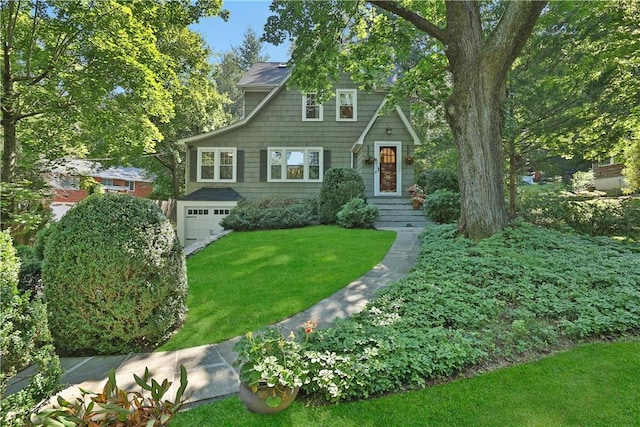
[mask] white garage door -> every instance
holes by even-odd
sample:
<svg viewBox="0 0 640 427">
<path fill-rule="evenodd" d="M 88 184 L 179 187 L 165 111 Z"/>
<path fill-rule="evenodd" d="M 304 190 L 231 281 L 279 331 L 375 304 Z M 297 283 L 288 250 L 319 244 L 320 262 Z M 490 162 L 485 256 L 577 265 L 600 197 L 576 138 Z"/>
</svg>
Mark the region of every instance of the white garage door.
<svg viewBox="0 0 640 427">
<path fill-rule="evenodd" d="M 202 240 L 223 230 L 219 223 L 230 212 L 231 207 L 185 207 L 185 225 L 186 231 L 185 235 L 186 245 L 199 240 Z"/>
</svg>

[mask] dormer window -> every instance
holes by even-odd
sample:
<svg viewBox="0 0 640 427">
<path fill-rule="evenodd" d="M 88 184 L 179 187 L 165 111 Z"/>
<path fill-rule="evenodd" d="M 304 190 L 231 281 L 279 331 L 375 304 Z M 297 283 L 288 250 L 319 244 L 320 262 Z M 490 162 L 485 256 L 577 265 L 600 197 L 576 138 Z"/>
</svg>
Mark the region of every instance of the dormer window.
<svg viewBox="0 0 640 427">
<path fill-rule="evenodd" d="M 354 89 L 338 89 L 336 92 L 336 121 L 357 121 L 357 91 Z"/>
<path fill-rule="evenodd" d="M 317 93 L 307 93 L 303 94 L 302 101 L 302 113 L 303 121 L 323 121 L 323 105 L 318 103 Z"/>
</svg>

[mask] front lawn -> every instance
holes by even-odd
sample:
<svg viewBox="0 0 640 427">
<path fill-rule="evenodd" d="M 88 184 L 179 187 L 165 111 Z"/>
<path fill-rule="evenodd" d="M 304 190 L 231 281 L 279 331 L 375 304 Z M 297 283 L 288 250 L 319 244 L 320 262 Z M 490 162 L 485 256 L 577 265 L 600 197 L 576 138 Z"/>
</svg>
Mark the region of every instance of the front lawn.
<svg viewBox="0 0 640 427">
<path fill-rule="evenodd" d="M 250 413 L 236 396 L 176 415 L 171 423 L 171 427 L 210 425 L 221 426 L 321 426 L 325 427 L 402 426 L 588 426 L 640 426 L 640 343 L 623 343 L 587 345 L 531 363 L 508 368 L 475 377 L 411 392 L 397 394 L 375 399 L 317 407 L 306 406 L 300 399 L 282 413 L 269 416 Z"/>
<path fill-rule="evenodd" d="M 277 322 L 310 307 L 344 287 L 367 272 L 382 260 L 394 241 L 396 234 L 390 231 L 347 229 L 330 226 L 314 226 L 294 229 L 244 232 L 234 232 L 216 242 L 187 260 L 188 283 L 188 312 L 185 324 L 160 350 L 173 350 L 219 342 Z"/>
<path fill-rule="evenodd" d="M 502 232 L 478 242 L 456 237 L 456 225 L 429 226 L 421 236 L 421 248 L 414 270 L 404 279 L 385 287 L 361 312 L 309 336 L 307 356 L 310 360 L 311 382 L 303 387 L 302 399 L 276 418 L 250 415 L 234 398 L 197 409 L 178 418 L 203 416 L 222 425 L 422 425 L 640 425 L 640 371 L 638 335 L 640 331 L 640 245 L 602 237 L 594 238 L 540 228 L 517 220 Z M 546 361 L 489 375 L 496 380 L 479 378 L 436 388 L 429 385 L 485 371 L 493 367 L 517 364 L 595 340 L 613 340 L 628 336 L 637 343 L 588 347 L 567 353 Z M 188 418 L 186 425 L 199 424 L 194 418 Z M 426 388 L 413 393 L 388 394 Z M 340 401 L 340 405 L 325 404 Z"/>
</svg>

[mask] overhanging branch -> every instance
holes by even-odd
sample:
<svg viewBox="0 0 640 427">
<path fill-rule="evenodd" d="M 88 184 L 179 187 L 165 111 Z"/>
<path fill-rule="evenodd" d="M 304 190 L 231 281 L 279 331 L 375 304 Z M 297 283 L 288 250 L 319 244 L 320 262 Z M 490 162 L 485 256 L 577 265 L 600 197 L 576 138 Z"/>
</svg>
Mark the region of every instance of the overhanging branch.
<svg viewBox="0 0 640 427">
<path fill-rule="evenodd" d="M 368 0 L 369 3 L 389 12 L 406 20 L 416 27 L 418 29 L 439 40 L 445 45 L 447 42 L 447 34 L 446 30 L 442 29 L 417 13 L 409 10 L 402 6 L 397 1 L 379 0 Z"/>
</svg>

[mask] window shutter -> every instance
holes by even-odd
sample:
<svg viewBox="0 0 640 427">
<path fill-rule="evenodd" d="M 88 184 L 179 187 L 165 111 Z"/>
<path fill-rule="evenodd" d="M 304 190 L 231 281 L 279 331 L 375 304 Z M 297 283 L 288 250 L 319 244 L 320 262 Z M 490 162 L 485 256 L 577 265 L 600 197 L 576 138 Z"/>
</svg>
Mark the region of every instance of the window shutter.
<svg viewBox="0 0 640 427">
<path fill-rule="evenodd" d="M 331 150 L 324 150 L 323 155 L 323 172 L 325 172 L 331 168 Z"/>
<path fill-rule="evenodd" d="M 266 182 L 267 180 L 267 150 L 260 150 L 260 174 L 259 178 L 260 182 Z"/>
<path fill-rule="evenodd" d="M 197 149 L 195 148 L 191 148 L 189 152 L 190 159 L 189 162 L 189 181 L 193 182 L 197 181 L 197 166 L 198 162 L 197 155 Z"/>
<path fill-rule="evenodd" d="M 237 174 L 236 181 L 239 182 L 244 182 L 244 154 L 245 154 L 244 150 L 237 150 Z"/>
</svg>

